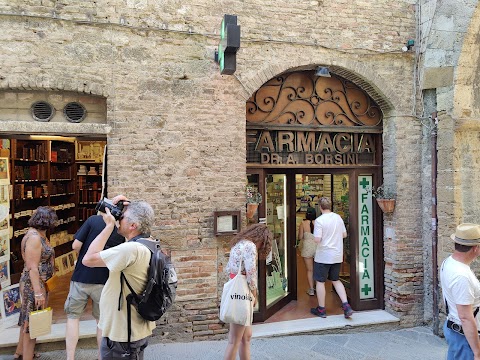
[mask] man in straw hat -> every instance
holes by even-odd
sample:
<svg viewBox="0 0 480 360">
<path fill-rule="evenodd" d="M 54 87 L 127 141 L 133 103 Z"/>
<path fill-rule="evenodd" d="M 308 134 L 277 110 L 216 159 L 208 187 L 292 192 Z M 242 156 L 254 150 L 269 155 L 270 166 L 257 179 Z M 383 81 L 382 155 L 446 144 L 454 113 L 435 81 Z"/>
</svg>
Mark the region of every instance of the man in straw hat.
<svg viewBox="0 0 480 360">
<path fill-rule="evenodd" d="M 459 359 L 480 360 L 480 342 L 479 338 L 480 320 L 478 314 L 480 306 L 480 283 L 470 268 L 470 264 L 480 255 L 480 225 L 464 223 L 457 226 L 455 233 L 450 236 L 455 243 L 455 252 L 445 260 L 441 267 L 440 276 L 443 295 L 446 305 L 447 318 L 443 329 L 448 345 L 448 360 Z"/>
</svg>

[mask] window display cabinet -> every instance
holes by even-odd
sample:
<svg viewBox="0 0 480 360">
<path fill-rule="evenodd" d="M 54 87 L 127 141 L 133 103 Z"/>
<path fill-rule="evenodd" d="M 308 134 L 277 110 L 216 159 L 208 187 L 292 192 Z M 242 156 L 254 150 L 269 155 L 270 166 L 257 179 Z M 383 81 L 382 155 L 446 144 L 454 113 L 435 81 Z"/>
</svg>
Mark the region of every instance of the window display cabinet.
<svg viewBox="0 0 480 360">
<path fill-rule="evenodd" d="M 78 199 L 78 217 L 80 224 L 90 216 L 95 214 L 95 206 L 101 198 L 102 192 L 102 172 L 103 164 L 81 161 L 77 161 L 76 168 Z"/>
<path fill-rule="evenodd" d="M 54 233 L 64 233 L 73 234 L 75 227 L 75 183 L 73 175 L 74 157 L 74 143 L 62 141 L 11 139 L 11 146 L 11 182 L 13 189 L 13 197 L 11 205 L 13 236 L 11 240 L 11 251 L 17 260 L 12 262 L 12 273 L 20 272 L 23 267 L 20 245 L 23 235 L 28 231 L 28 221 L 35 209 L 41 206 L 51 206 L 56 210 L 59 220 L 59 225 L 50 236 L 55 238 Z M 55 247 L 56 256 L 70 250 L 69 245 L 59 244 Z M 65 243 L 72 241 L 71 236 L 65 238 Z"/>
<path fill-rule="evenodd" d="M 28 229 L 28 221 L 38 206 L 52 206 L 56 211 L 59 222 L 57 227 L 49 234 L 50 244 L 55 248 L 56 266 L 59 275 L 71 272 L 74 267 L 74 255 L 72 249 L 73 236 L 86 218 L 94 213 L 95 205 L 102 197 L 102 175 L 104 154 L 106 141 L 101 139 L 83 139 L 54 136 L 7 136 L 0 139 L 0 156 L 4 164 L 0 169 L 0 198 L 11 215 L 0 226 L 1 234 L 10 246 L 4 245 L 9 251 L 8 256 L 3 254 L 2 262 L 9 261 L 9 272 L 13 283 L 17 283 L 24 264 L 21 254 L 21 241 Z"/>
<path fill-rule="evenodd" d="M 74 234 L 77 228 L 76 221 L 76 200 L 74 164 L 75 145 L 74 142 L 50 141 L 50 160 L 49 164 L 50 168 L 50 194 L 49 198 L 50 204 L 56 211 L 59 220 L 59 224 L 50 236 L 51 243 L 55 248 L 55 253 L 56 257 L 62 255 L 71 251 L 71 243 Z"/>
<path fill-rule="evenodd" d="M 78 212 L 79 226 L 90 216 L 95 214 L 95 207 L 102 196 L 102 189 L 104 189 L 104 181 L 102 177 L 103 171 L 103 164 L 105 152 L 106 141 L 94 140 L 80 140 L 76 142 L 76 150 L 75 154 L 76 162 Z"/>
</svg>

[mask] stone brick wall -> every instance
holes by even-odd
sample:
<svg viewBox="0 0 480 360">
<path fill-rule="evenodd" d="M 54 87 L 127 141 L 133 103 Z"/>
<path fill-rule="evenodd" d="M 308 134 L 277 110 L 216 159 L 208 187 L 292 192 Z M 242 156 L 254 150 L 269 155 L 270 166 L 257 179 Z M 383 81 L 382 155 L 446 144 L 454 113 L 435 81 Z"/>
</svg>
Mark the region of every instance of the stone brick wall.
<svg viewBox="0 0 480 360">
<path fill-rule="evenodd" d="M 465 34 L 463 46 L 458 61 L 458 65 L 455 76 L 454 103 L 453 113 L 455 117 L 462 119 L 474 119 L 478 120 L 480 117 L 480 92 L 478 86 L 480 74 L 479 67 L 480 52 L 478 46 L 480 39 L 480 7 L 478 3 L 469 23 L 468 28 Z"/>
<path fill-rule="evenodd" d="M 476 85 L 479 74 L 478 67 L 479 52 L 477 44 L 479 35 L 480 11 L 478 0 L 467 0 L 454 4 L 448 1 L 424 0 L 419 2 L 419 34 L 417 38 L 418 80 L 424 96 L 433 95 L 433 107 L 423 102 L 424 110 L 430 109 L 422 114 L 420 109 L 419 113 L 426 125 L 424 132 L 424 149 L 423 164 L 425 170 L 431 167 L 430 147 L 430 132 L 431 124 L 426 118 L 432 110 L 439 112 L 438 141 L 438 175 L 437 179 L 438 221 L 438 265 L 453 251 L 453 244 L 449 237 L 459 222 L 480 222 L 478 207 L 474 200 L 478 198 L 478 192 L 466 178 L 476 173 L 478 166 L 476 158 L 479 114 L 480 104 Z M 433 271 L 431 259 L 431 203 L 428 198 L 431 190 L 431 176 L 424 170 L 422 186 L 424 190 L 424 225 L 423 229 L 425 261 L 425 320 L 430 321 L 433 311 L 433 286 L 432 281 Z M 440 307 L 444 306 L 439 297 Z"/>
<path fill-rule="evenodd" d="M 352 1 L 342 0 L 334 1 L 320 0 L 291 2 L 287 0 L 275 1 L 232 1 L 225 3 L 211 1 L 183 3 L 176 1 L 123 0 L 91 1 L 65 1 L 61 3 L 52 0 L 38 1 L 15 1 L 1 0 L 0 5 L 0 13 L 5 14 L 17 14 L 24 18 L 31 17 L 36 21 L 48 23 L 48 19 L 64 19 L 84 26 L 85 31 L 93 23 L 111 29 L 110 24 L 132 27 L 141 31 L 154 31 L 158 29 L 181 31 L 188 33 L 218 34 L 221 17 L 226 13 L 239 15 L 243 35 L 246 39 L 257 40 L 277 41 L 281 43 L 297 42 L 301 45 L 327 47 L 334 49 L 347 50 L 351 48 L 382 52 L 390 50 L 399 50 L 404 44 L 406 38 L 414 38 L 414 0 L 397 1 L 381 0 L 373 3 L 357 0 Z M 33 33 L 42 38 L 48 37 L 49 33 L 41 30 Z M 94 43 L 84 43 L 83 50 L 93 50 Z M 65 35 L 66 40 L 75 38 L 75 34 Z M 88 60 L 88 53 L 83 54 Z M 41 20 L 35 16 L 46 18 Z"/>
<path fill-rule="evenodd" d="M 423 311 L 423 243 L 421 235 L 421 222 L 422 214 L 420 185 L 421 181 L 420 163 L 421 157 L 421 126 L 417 119 L 410 117 L 398 117 L 386 120 L 384 131 L 384 176 L 385 184 L 396 192 L 397 198 L 394 214 L 384 216 L 385 296 L 386 308 L 401 318 L 404 325 L 418 325 L 422 320 L 420 315 Z"/>
<path fill-rule="evenodd" d="M 453 243 L 449 237 L 455 230 L 457 223 L 466 222 L 480 223 L 480 191 L 474 179 L 478 179 L 480 174 L 480 146 L 478 140 L 480 136 L 480 120 L 455 120 L 446 114 L 442 114 L 442 121 L 439 125 L 439 134 L 442 144 L 439 148 L 439 171 L 438 178 L 439 216 L 439 239 L 441 245 L 438 258 L 442 260 L 453 251 Z"/>
<path fill-rule="evenodd" d="M 470 56 L 476 52 L 476 46 L 472 46 L 473 39 L 468 40 L 464 37 L 468 32 L 477 33 L 479 20 L 478 5 L 478 0 L 464 0 L 456 5 L 448 1 L 420 0 L 419 5 L 420 26 L 419 30 L 418 59 L 420 64 L 418 74 L 419 82 L 422 89 L 436 89 L 438 110 L 445 110 L 449 112 L 454 108 L 454 86 L 458 86 L 459 79 L 463 77 L 458 67 L 459 59 L 462 53 L 469 53 L 468 59 L 474 63 L 478 54 L 474 57 Z"/>
<path fill-rule="evenodd" d="M 89 94 L 106 98 L 106 126 L 85 131 L 106 133 L 108 141 L 108 168 L 109 194 L 123 193 L 132 198 L 146 199 L 152 204 L 156 213 L 154 232 L 173 252 L 173 258 L 178 267 L 180 284 L 175 308 L 156 331 L 160 339 L 186 340 L 223 337 L 226 330 L 217 318 L 219 295 L 226 276 L 222 273 L 227 259 L 228 239 L 213 235 L 213 210 L 244 209 L 245 157 L 245 100 L 266 81 L 282 72 L 298 69 L 313 69 L 319 64 L 331 66 L 331 70 L 363 87 L 381 106 L 385 114 L 384 155 L 385 183 L 397 190 L 397 210 L 391 218 L 385 218 L 385 227 L 393 229 L 385 239 L 386 285 L 385 307 L 400 316 L 406 325 L 421 322 L 423 302 L 416 302 L 422 295 L 421 207 L 418 198 L 421 128 L 412 115 L 414 52 L 400 52 L 407 39 L 415 37 L 415 1 L 277 1 L 241 1 L 219 2 L 206 0 L 188 4 L 176 1 L 120 0 L 99 2 L 89 1 L 0 1 L 0 91 L 18 90 Z M 236 13 L 242 28 L 242 42 L 235 76 L 221 76 L 213 58 L 218 41 L 218 29 L 223 13 Z M 24 127 L 31 132 L 56 132 L 52 124 L 30 123 Z M 75 133 L 85 128 L 81 123 L 56 128 L 58 132 Z M 8 132 L 18 124 L 12 120 L 3 121 L 1 131 Z"/>
</svg>

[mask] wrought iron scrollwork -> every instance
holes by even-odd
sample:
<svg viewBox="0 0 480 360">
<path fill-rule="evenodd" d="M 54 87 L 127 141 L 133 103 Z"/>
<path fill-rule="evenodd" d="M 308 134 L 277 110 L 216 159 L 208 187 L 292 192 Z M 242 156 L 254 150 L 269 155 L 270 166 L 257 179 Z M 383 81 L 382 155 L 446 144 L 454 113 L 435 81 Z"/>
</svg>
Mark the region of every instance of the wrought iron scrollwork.
<svg viewBox="0 0 480 360">
<path fill-rule="evenodd" d="M 248 123 L 295 124 L 315 126 L 323 125 L 358 126 L 380 126 L 383 119 L 382 111 L 366 92 L 350 81 L 333 74 L 330 78 L 315 76 L 313 71 L 301 71 L 282 75 L 270 80 L 254 93 L 246 103 L 246 119 Z"/>
</svg>

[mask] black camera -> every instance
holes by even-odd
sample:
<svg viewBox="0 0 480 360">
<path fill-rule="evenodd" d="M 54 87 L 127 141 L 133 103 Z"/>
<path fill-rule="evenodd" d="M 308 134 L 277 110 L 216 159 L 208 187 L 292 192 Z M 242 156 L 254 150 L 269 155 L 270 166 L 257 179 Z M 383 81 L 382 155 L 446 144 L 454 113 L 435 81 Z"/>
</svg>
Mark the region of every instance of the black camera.
<svg viewBox="0 0 480 360">
<path fill-rule="evenodd" d="M 99 211 L 105 213 L 106 213 L 105 208 L 108 208 L 113 217 L 117 220 L 121 219 L 123 209 L 124 207 L 123 201 L 119 201 L 117 204 L 113 204 L 112 200 L 111 200 L 107 198 L 103 198 L 103 199 L 99 201 L 95 208 L 95 211 Z"/>
</svg>

